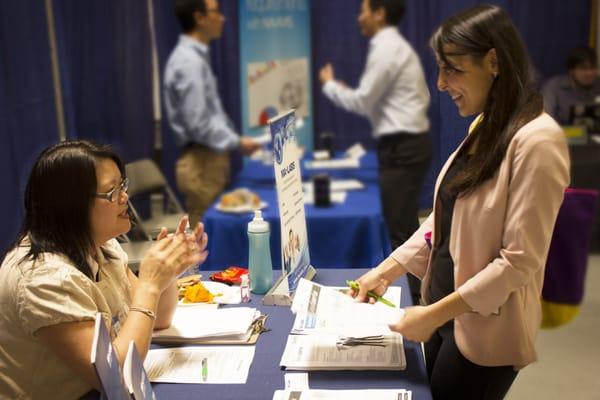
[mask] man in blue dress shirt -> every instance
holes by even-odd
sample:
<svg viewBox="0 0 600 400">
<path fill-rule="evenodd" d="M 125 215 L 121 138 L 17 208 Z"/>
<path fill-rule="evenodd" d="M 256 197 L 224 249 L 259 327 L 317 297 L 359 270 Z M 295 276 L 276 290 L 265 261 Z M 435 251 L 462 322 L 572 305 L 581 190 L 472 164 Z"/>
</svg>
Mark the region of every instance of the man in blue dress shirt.
<svg viewBox="0 0 600 400">
<path fill-rule="evenodd" d="M 218 93 L 216 80 L 210 66 L 208 46 L 211 40 L 217 39 L 221 36 L 225 19 L 219 9 L 218 0 L 176 0 L 176 13 L 183 32 L 178 43 L 168 58 L 164 76 L 164 97 L 168 120 L 177 144 L 183 149 L 176 165 L 176 175 L 178 188 L 186 196 L 186 205 L 192 227 L 201 219 L 204 213 L 228 184 L 230 177 L 230 166 L 229 151 L 238 149 L 244 154 L 250 154 L 261 147 L 250 137 L 240 137 L 223 109 Z"/>
</svg>

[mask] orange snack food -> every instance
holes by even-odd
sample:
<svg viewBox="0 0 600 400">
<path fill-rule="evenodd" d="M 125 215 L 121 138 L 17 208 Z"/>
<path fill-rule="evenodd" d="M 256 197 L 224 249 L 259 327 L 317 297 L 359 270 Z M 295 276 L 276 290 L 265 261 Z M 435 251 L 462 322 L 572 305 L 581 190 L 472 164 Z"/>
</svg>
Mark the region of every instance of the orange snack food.
<svg viewBox="0 0 600 400">
<path fill-rule="evenodd" d="M 184 296 L 183 303 L 197 303 L 204 302 L 208 303 L 212 302 L 215 296 L 207 289 L 205 287 L 201 282 L 186 287 Z"/>
</svg>

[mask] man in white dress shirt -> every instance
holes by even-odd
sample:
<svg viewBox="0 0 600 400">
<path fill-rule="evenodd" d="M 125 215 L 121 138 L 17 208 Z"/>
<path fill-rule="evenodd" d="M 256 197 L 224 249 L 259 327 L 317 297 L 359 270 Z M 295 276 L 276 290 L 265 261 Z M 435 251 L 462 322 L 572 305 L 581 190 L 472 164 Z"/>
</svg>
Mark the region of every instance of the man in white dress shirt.
<svg viewBox="0 0 600 400">
<path fill-rule="evenodd" d="M 323 87 L 323 93 L 337 106 L 368 118 L 372 127 L 372 134 L 377 140 L 377 152 L 379 164 L 379 179 L 382 209 L 393 247 L 397 247 L 407 240 L 418 227 L 418 201 L 421 188 L 431 160 L 431 145 L 427 112 L 430 98 L 422 67 L 418 56 L 404 37 L 399 33 L 397 26 L 403 16 L 405 7 L 404 0 L 363 0 L 358 22 L 364 36 L 371 38 L 366 65 L 357 88 L 351 88 L 335 80 L 334 69 L 330 63 L 321 68 L 319 77 Z M 410 282 L 414 300 L 418 300 L 420 283 L 416 279 Z"/>
</svg>

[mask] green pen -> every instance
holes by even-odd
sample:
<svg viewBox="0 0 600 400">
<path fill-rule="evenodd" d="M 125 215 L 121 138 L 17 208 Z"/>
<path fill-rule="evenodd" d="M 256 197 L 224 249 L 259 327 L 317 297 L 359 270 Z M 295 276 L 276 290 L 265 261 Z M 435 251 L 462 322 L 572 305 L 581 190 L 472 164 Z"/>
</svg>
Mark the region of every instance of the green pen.
<svg viewBox="0 0 600 400">
<path fill-rule="evenodd" d="M 205 382 L 207 381 L 208 374 L 208 370 L 207 359 L 206 357 L 202 359 L 202 365 L 201 363 L 202 369 L 202 381 Z"/>
<path fill-rule="evenodd" d="M 367 291 L 367 296 L 376 300 L 377 301 L 382 302 L 382 303 L 391 307 L 396 308 L 395 304 L 394 304 L 388 300 L 381 296 L 371 291 Z M 359 283 L 355 281 L 351 280 L 347 280 L 346 282 L 349 287 L 354 290 L 358 292 L 359 290 Z"/>
</svg>

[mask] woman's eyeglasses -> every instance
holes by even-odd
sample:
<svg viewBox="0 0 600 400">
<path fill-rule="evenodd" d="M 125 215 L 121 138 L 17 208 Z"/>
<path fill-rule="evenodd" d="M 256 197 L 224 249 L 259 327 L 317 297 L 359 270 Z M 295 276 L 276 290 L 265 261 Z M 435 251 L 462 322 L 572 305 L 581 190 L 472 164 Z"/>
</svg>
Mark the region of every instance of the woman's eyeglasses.
<svg viewBox="0 0 600 400">
<path fill-rule="evenodd" d="M 115 202 L 120 197 L 122 193 L 127 193 L 129 184 L 129 178 L 124 178 L 120 184 L 120 185 L 116 187 L 108 192 L 104 193 L 97 193 L 94 197 L 105 199 L 111 202 Z"/>
</svg>

